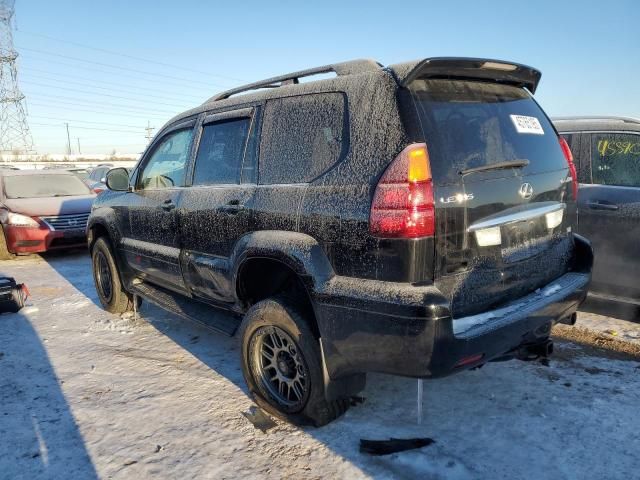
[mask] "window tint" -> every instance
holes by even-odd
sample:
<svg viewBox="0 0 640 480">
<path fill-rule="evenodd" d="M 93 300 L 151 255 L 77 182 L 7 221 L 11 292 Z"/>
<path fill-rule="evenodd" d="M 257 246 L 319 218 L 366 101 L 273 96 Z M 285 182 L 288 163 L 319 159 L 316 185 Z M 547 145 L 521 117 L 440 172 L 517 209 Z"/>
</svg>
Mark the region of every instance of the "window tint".
<svg viewBox="0 0 640 480">
<path fill-rule="evenodd" d="M 146 164 L 140 176 L 139 183 L 139 188 L 147 189 L 170 188 L 176 186 L 182 186 L 184 183 L 184 175 L 185 167 L 189 154 L 192 136 L 192 129 L 186 129 L 169 133 L 154 150 L 149 160 Z"/>
<path fill-rule="evenodd" d="M 592 176 L 594 184 L 640 187 L 640 135 L 612 133 L 593 133 L 592 138 Z"/>
<path fill-rule="evenodd" d="M 501 84 L 462 80 L 418 79 L 411 83 L 410 88 L 429 149 L 431 164 L 435 176 L 439 182 L 458 182 L 462 171 L 505 161 L 528 160 L 529 164 L 525 169 L 525 173 L 541 172 L 567 168 L 566 162 L 559 146 L 555 130 L 539 107 L 524 89 Z"/>
<path fill-rule="evenodd" d="M 260 153 L 259 180 L 261 184 L 294 183 L 309 182 L 327 170 L 337 162 L 347 148 L 345 134 L 345 97 L 339 93 L 327 93 L 285 98 L 268 101 L 265 108 Z"/>
<path fill-rule="evenodd" d="M 239 183 L 241 169 L 250 123 L 250 118 L 244 118 L 204 125 L 196 160 L 193 185 L 203 185 Z"/>
</svg>

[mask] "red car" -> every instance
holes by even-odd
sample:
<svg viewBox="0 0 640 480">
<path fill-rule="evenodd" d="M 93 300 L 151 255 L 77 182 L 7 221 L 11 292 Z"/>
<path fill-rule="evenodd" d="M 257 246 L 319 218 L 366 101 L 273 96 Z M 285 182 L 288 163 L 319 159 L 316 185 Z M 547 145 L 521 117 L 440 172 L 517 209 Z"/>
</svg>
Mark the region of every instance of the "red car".
<svg viewBox="0 0 640 480">
<path fill-rule="evenodd" d="M 42 252 L 55 249 L 82 246 L 86 244 L 85 228 L 95 195 L 74 173 L 60 170 L 11 170 L 0 171 L 0 221 L 3 235 L 0 235 L 0 259 L 9 259 L 15 254 L 24 254 Z"/>
</svg>

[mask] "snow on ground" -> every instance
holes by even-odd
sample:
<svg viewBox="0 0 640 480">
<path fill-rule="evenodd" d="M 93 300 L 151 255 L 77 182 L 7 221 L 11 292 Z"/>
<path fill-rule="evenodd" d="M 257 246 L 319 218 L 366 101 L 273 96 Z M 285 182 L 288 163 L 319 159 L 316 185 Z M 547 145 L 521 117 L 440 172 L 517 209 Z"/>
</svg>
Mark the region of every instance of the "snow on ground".
<svg viewBox="0 0 640 480">
<path fill-rule="evenodd" d="M 145 304 L 138 321 L 111 315 L 99 309 L 86 253 L 27 258 L 0 264 L 0 272 L 28 283 L 34 298 L 21 313 L 0 316 L 0 478 L 182 478 L 306 478 L 589 479 L 637 479 L 639 469 L 640 421 L 637 414 L 640 397 L 640 359 L 616 360 L 588 355 L 590 351 L 570 343 L 560 344 L 549 366 L 514 361 L 494 364 L 444 379 L 425 382 L 425 422 L 416 425 L 416 380 L 370 374 L 364 394 L 367 400 L 327 427 L 300 429 L 283 423 L 263 434 L 240 413 L 251 406 L 240 370 L 236 339 L 226 338 Z M 359 438 L 420 437 L 432 437 L 437 443 L 423 449 L 374 458 L 358 452 Z M 624 327 L 637 336 L 640 325 L 628 323 Z"/>
</svg>

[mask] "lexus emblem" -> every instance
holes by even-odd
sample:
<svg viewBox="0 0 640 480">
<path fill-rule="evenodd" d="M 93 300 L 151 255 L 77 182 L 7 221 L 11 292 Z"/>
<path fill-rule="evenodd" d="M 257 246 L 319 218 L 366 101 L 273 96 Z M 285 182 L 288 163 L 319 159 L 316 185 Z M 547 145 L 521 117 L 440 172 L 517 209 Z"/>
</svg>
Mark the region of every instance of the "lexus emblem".
<svg viewBox="0 0 640 480">
<path fill-rule="evenodd" d="M 531 184 L 529 183 L 524 183 L 520 186 L 518 194 L 524 199 L 530 199 L 533 195 L 533 188 Z"/>
</svg>

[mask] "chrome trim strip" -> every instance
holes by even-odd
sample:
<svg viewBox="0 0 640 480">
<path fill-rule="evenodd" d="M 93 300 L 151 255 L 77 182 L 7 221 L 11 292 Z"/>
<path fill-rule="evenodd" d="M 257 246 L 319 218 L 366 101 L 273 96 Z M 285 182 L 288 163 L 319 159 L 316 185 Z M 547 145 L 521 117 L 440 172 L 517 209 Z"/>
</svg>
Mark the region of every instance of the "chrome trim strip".
<svg viewBox="0 0 640 480">
<path fill-rule="evenodd" d="M 483 229 L 515 223 L 532 219 L 560 210 L 566 210 L 566 203 L 554 203 L 556 204 L 521 211 L 477 222 L 468 227 L 467 231 L 472 232 Z"/>
</svg>

